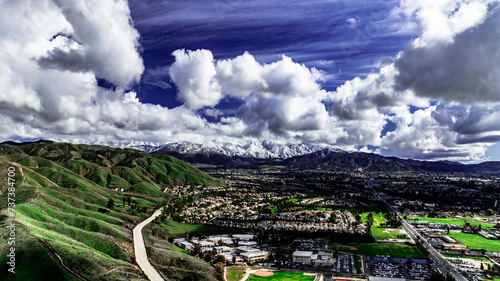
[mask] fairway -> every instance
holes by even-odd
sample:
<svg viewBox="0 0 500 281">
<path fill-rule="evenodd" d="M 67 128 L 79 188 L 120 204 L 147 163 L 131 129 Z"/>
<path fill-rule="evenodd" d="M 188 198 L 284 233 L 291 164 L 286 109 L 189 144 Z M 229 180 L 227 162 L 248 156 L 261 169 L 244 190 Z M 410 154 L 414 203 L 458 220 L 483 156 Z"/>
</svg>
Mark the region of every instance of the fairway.
<svg viewBox="0 0 500 281">
<path fill-rule="evenodd" d="M 342 243 L 340 244 L 333 244 L 333 249 L 335 249 L 340 245 L 351 246 L 357 248 L 357 250 L 349 250 L 340 246 L 342 251 L 351 252 L 372 257 L 381 256 L 379 255 L 389 256 L 393 258 L 426 258 L 418 248 L 414 246 L 409 246 L 400 244 L 386 243 Z"/>
<path fill-rule="evenodd" d="M 479 250 L 483 249 L 487 251 L 494 252 L 500 252 L 500 240 L 491 240 L 484 238 L 479 235 L 475 234 L 471 234 L 461 233 L 450 232 L 449 236 L 466 245 L 471 249 L 475 250 Z"/>
<path fill-rule="evenodd" d="M 273 271 L 273 275 L 271 276 L 266 277 L 253 275 L 248 279 L 246 280 L 251 281 L 312 281 L 316 278 L 314 276 L 310 276 L 306 275 L 305 276 L 303 272 L 293 272 L 277 271 Z"/>
<path fill-rule="evenodd" d="M 461 219 L 455 218 L 435 218 L 416 216 L 408 216 L 407 222 L 408 221 L 410 222 L 415 221 L 412 218 L 417 218 L 421 219 L 416 221 L 426 221 L 432 223 L 442 223 L 459 225 L 461 226 L 468 222 L 471 225 L 481 225 L 483 229 L 484 228 L 490 228 L 494 226 L 493 224 L 485 223 L 470 221 L 466 221 Z"/>
</svg>

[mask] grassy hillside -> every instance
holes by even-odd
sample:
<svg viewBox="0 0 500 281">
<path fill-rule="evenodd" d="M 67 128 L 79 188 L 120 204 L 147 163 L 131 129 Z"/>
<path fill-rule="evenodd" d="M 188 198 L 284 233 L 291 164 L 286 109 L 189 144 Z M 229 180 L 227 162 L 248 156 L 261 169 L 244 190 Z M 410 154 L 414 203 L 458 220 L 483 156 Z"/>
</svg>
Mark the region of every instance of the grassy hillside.
<svg viewBox="0 0 500 281">
<path fill-rule="evenodd" d="M 137 280 L 145 278 L 135 264 L 131 231 L 138 221 L 147 216 L 146 212 L 154 210 L 169 196 L 162 192 L 167 186 L 184 184 L 197 185 L 209 185 L 216 184 L 215 180 L 193 167 L 177 159 L 166 156 L 153 156 L 137 150 L 58 143 L 32 143 L 22 145 L 0 144 L 0 155 L 0 262 L 3 272 L 8 272 L 7 255 L 11 246 L 6 243 L 10 234 L 7 227 L 9 216 L 7 211 L 8 195 L 7 171 L 10 166 L 15 168 L 15 193 L 16 205 L 15 209 L 16 229 L 16 275 L 9 276 L 8 280 Z M 175 256 L 179 253 L 172 251 L 166 251 Z"/>
</svg>

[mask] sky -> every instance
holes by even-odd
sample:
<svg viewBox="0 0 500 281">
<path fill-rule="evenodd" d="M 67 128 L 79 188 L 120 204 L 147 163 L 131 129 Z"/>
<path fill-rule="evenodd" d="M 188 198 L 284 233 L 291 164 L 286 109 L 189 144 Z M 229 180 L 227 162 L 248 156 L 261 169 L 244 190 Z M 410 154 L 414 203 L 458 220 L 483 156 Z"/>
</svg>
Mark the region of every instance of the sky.
<svg viewBox="0 0 500 281">
<path fill-rule="evenodd" d="M 193 142 L 224 141 L 236 143 L 267 140 L 279 143 L 309 143 L 327 145 L 350 151 L 362 151 L 406 158 L 468 162 L 500 160 L 500 14 L 499 0 L 403 0 L 397 1 L 309 0 L 256 1 L 226 0 L 200 1 L 132 0 L 0 0 L 0 139 L 25 140 L 41 138 L 80 142 L 174 142 L 189 141 Z"/>
</svg>

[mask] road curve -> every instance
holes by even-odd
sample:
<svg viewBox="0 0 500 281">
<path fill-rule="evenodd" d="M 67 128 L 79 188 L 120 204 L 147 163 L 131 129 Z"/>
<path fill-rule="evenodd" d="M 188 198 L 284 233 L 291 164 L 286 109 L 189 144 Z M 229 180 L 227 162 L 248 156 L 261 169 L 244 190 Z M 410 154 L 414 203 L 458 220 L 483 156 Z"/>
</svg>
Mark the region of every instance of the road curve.
<svg viewBox="0 0 500 281">
<path fill-rule="evenodd" d="M 138 264 L 143 271 L 151 281 L 165 281 L 156 270 L 152 266 L 149 262 L 147 257 L 146 250 L 142 234 L 143 227 L 152 221 L 161 214 L 161 210 L 158 210 L 150 217 L 136 226 L 133 230 L 134 249 L 135 251 L 136 260 Z"/>
</svg>

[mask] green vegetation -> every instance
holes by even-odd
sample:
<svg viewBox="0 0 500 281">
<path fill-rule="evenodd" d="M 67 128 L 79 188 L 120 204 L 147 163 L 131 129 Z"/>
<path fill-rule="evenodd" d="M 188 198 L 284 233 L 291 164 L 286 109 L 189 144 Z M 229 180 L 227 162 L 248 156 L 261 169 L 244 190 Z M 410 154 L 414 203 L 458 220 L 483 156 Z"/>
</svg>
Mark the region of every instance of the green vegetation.
<svg viewBox="0 0 500 281">
<path fill-rule="evenodd" d="M 387 228 L 373 228 L 372 226 L 371 230 L 373 237 L 377 240 L 381 240 L 390 238 L 399 239 L 409 239 L 408 235 L 403 232 L 404 233 L 400 233 L 401 229 Z"/>
<path fill-rule="evenodd" d="M 7 263 L 9 258 L 2 253 L 8 253 L 7 247 L 8 245 L 4 243 L 0 243 L 0 251 L 3 255 L 0 255 L 0 268 L 3 277 L 13 281 L 32 280 L 48 281 L 57 280 L 77 281 L 78 279 L 67 273 L 50 255 L 42 243 L 35 238 L 26 235 L 21 226 L 17 225 L 18 230 L 16 234 L 16 267 L 15 274 L 8 273 L 7 271 L 10 267 Z M 4 238 L 9 235 L 6 223 L 2 222 L 0 225 L 0 237 Z M 55 276 L 59 277 L 56 280 Z"/>
<path fill-rule="evenodd" d="M 243 277 L 245 273 L 245 269 L 243 268 L 227 268 L 227 270 L 226 279 L 229 281 L 238 281 Z"/>
<path fill-rule="evenodd" d="M 462 258 L 464 258 L 477 260 L 481 261 L 490 262 L 490 260 L 488 258 L 484 257 L 468 256 L 464 255 L 460 255 L 457 257 Z M 444 257 L 456 258 L 457 256 L 457 255 L 443 254 Z"/>
<path fill-rule="evenodd" d="M 418 216 L 409 216 L 407 220 L 410 221 L 414 220 L 413 219 L 413 218 L 417 218 L 421 221 L 426 221 L 432 223 L 436 223 L 453 224 L 462 226 L 466 223 L 470 223 L 472 225 L 481 225 L 482 228 L 490 228 L 494 226 L 493 224 L 479 222 L 469 221 L 464 220 L 456 218 L 434 218 Z"/>
<path fill-rule="evenodd" d="M 314 276 L 304 275 L 304 273 L 300 272 L 293 272 L 277 271 L 273 271 L 273 275 L 272 276 L 264 277 L 253 275 L 248 279 L 246 280 L 253 281 L 281 281 L 285 280 L 290 281 L 312 281 L 316 278 Z"/>
<path fill-rule="evenodd" d="M 483 249 L 487 251 L 496 252 L 500 252 L 500 240 L 490 240 L 480 236 L 481 235 L 462 233 L 450 232 L 449 236 L 466 245 L 471 249 L 476 250 L 481 250 Z"/>
<path fill-rule="evenodd" d="M 356 271 L 357 274 L 361 274 L 363 273 L 362 266 L 362 258 L 360 256 L 356 255 L 355 257 L 354 255 L 354 263 Z"/>
<path fill-rule="evenodd" d="M 198 258 L 178 252 L 174 251 L 159 250 L 154 252 L 149 258 L 155 268 L 162 268 L 161 271 L 166 280 L 189 280 L 218 281 L 216 270 L 210 265 L 204 261 Z M 130 280 L 126 278 L 125 280 Z"/>
<path fill-rule="evenodd" d="M 380 255 L 389 256 L 393 258 L 426 258 L 425 256 L 417 247 L 399 244 L 387 243 L 354 243 L 351 242 L 347 243 L 342 243 L 340 244 L 336 243 L 329 247 L 332 249 L 338 249 L 340 251 L 350 252 L 362 255 L 373 257 Z M 341 247 L 344 246 L 356 247 L 356 250 L 353 250 L 347 247 Z"/>
<path fill-rule="evenodd" d="M 171 249 L 172 251 L 181 252 L 179 253 L 189 254 L 189 252 L 185 250 L 174 245 L 173 245 Z"/>
<path fill-rule="evenodd" d="M 260 167 L 261 170 L 266 171 L 273 170 L 282 169 L 285 167 L 283 166 L 276 166 L 264 165 Z"/>
<path fill-rule="evenodd" d="M 386 220 L 382 214 L 380 213 L 374 213 L 373 216 L 373 223 L 372 227 L 380 227 L 381 223 L 385 222 Z M 366 212 L 361 214 L 361 219 L 363 223 L 363 224 L 368 225 L 368 216 L 370 214 Z"/>
<path fill-rule="evenodd" d="M 159 225 L 165 228 L 166 228 L 171 236 L 179 236 L 183 235 L 187 233 L 192 233 L 215 229 L 215 227 L 205 226 L 206 225 L 186 224 L 182 223 L 171 220 L 166 220 L 164 224 Z"/>
<path fill-rule="evenodd" d="M 146 153 L 131 149 L 120 149 L 60 143 L 32 143 L 20 145 L 0 144 L 0 171 L 6 171 L 8 167 L 16 167 L 16 219 L 23 223 L 17 227 L 17 245 L 19 259 L 17 265 L 16 280 L 55 280 L 54 276 L 60 277 L 56 280 L 76 280 L 74 276 L 70 275 L 54 256 L 59 255 L 65 264 L 80 275 L 90 280 L 127 280 L 139 278 L 141 273 L 133 266 L 130 248 L 132 241 L 131 229 L 136 223 L 138 219 L 146 217 L 146 212 L 153 210 L 162 204 L 169 195 L 162 192 L 165 187 L 173 185 L 199 185 L 218 184 L 215 180 L 197 169 L 177 159 L 166 156 L 152 156 Z M 0 181 L 0 226 L 7 224 L 7 181 Z M 1 269 L 6 266 L 6 254 L 9 248 L 5 226 L 0 231 L 0 253 Z M 188 268 L 197 262 L 196 268 L 204 268 L 199 272 L 211 269 L 209 265 L 201 261 L 181 259 L 184 268 Z M 176 247 L 167 253 L 181 254 L 186 252 Z"/>
<path fill-rule="evenodd" d="M 370 229 L 372 234 L 373 238 L 377 240 L 381 240 L 393 238 L 394 239 L 410 239 L 405 233 L 400 233 L 401 228 L 387 228 L 380 226 L 388 221 L 386 219 L 383 213 L 374 213 L 376 214 L 370 213 L 361 213 L 361 220 L 365 225 L 369 226 L 371 225 Z"/>
</svg>

